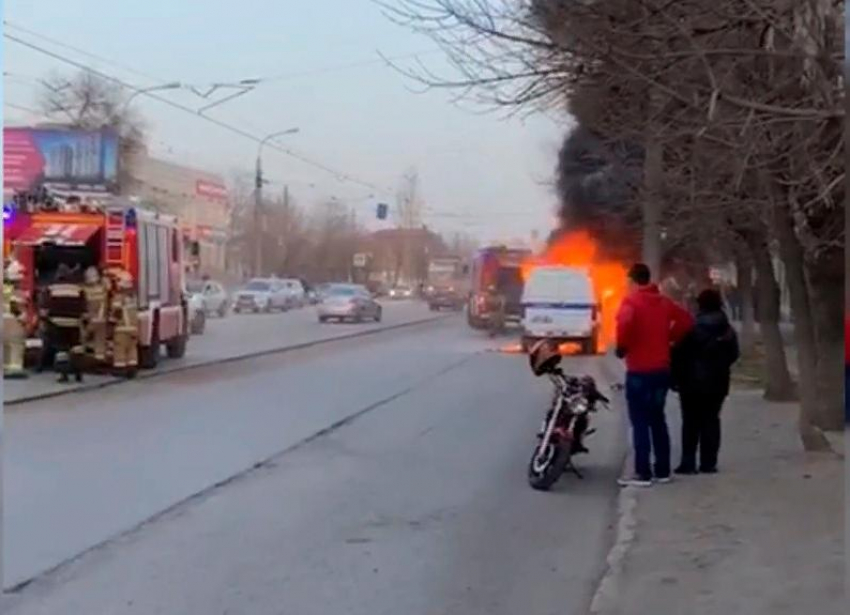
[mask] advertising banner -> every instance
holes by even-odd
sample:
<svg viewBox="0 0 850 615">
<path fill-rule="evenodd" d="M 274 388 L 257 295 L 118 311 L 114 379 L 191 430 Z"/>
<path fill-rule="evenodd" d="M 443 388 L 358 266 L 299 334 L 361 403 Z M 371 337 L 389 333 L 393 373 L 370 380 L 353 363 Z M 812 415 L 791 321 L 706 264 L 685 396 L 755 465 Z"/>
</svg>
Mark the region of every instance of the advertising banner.
<svg viewBox="0 0 850 615">
<path fill-rule="evenodd" d="M 117 134 L 110 130 L 92 131 L 69 129 L 3 128 L 3 178 L 4 192 L 31 191 L 41 187 L 54 187 L 58 189 L 97 192 L 109 192 L 116 186 L 118 174 L 119 144 Z"/>
</svg>

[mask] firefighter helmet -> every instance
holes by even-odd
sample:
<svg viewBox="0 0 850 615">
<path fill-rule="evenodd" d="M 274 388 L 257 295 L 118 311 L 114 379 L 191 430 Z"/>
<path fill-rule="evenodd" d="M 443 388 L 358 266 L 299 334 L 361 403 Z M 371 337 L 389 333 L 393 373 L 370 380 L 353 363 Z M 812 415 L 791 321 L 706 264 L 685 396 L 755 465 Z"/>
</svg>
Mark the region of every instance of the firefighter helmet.
<svg viewBox="0 0 850 615">
<path fill-rule="evenodd" d="M 12 259 L 5 268 L 5 277 L 8 282 L 17 282 L 21 280 L 24 274 L 24 266 L 16 259 Z"/>
</svg>

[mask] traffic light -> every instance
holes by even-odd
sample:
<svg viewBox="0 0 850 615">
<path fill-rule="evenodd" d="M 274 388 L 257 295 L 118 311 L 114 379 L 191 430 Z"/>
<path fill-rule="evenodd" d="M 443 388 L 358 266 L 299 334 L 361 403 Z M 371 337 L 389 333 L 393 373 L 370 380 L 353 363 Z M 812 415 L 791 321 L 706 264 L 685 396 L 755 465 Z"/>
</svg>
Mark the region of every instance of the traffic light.
<svg viewBox="0 0 850 615">
<path fill-rule="evenodd" d="M 382 220 L 387 219 L 388 215 L 388 205 L 384 203 L 378 203 L 376 211 L 376 215 L 377 219 Z"/>
</svg>

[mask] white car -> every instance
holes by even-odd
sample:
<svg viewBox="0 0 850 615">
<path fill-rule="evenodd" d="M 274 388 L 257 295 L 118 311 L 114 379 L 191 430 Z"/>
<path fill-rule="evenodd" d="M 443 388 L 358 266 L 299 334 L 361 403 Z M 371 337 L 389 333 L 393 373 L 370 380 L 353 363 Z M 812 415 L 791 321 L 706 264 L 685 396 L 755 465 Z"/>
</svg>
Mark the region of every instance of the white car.
<svg viewBox="0 0 850 615">
<path fill-rule="evenodd" d="M 290 307 L 304 307 L 307 303 L 307 294 L 303 284 L 299 279 L 283 279 L 281 280 L 277 280 L 283 287 L 289 298 L 289 303 Z"/>
<path fill-rule="evenodd" d="M 201 335 L 205 332 L 206 316 L 206 312 L 202 295 L 191 292 L 187 290 L 188 317 L 189 323 L 189 330 L 192 335 Z"/>
<path fill-rule="evenodd" d="M 233 307 L 234 313 L 247 312 L 270 312 L 275 310 L 284 311 L 289 309 L 291 301 L 289 295 L 280 280 L 258 278 L 252 280 L 236 293 Z"/>
<path fill-rule="evenodd" d="M 523 315 L 522 322 L 522 346 L 527 349 L 540 339 L 549 339 L 559 343 L 574 342 L 580 344 L 584 354 L 597 354 L 599 350 L 599 339 L 601 324 L 601 313 L 590 272 L 583 268 L 556 266 L 545 266 L 533 269 L 524 287 L 522 298 Z"/>
<path fill-rule="evenodd" d="M 230 298 L 227 292 L 221 284 L 217 282 L 209 280 L 202 281 L 191 281 L 187 283 L 187 291 L 192 295 L 197 295 L 201 297 L 204 311 L 208 316 L 213 314 L 223 318 L 227 315 L 230 307 Z"/>
<path fill-rule="evenodd" d="M 404 286 L 397 286 L 390 289 L 388 294 L 389 298 L 394 299 L 409 299 L 413 297 L 413 291 L 410 287 Z"/>
</svg>

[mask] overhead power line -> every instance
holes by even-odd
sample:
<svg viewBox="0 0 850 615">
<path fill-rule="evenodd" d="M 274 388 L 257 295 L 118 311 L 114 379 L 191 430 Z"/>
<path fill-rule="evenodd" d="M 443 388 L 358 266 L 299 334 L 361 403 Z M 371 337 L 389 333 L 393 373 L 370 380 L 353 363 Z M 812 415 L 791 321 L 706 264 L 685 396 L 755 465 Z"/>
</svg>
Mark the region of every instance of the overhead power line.
<svg viewBox="0 0 850 615">
<path fill-rule="evenodd" d="M 263 138 L 239 127 L 206 115 L 200 114 L 198 110 L 176 102 L 152 92 L 144 91 L 144 88 L 129 83 L 121 79 L 78 61 L 40 46 L 4 31 L 3 36 L 10 41 L 81 70 L 91 73 L 140 95 L 150 98 L 196 117 L 258 144 L 262 142 Z M 381 190 L 378 186 L 349 174 L 335 169 L 273 142 L 268 142 L 267 147 L 282 153 L 307 165 L 334 176 L 338 181 L 356 184 L 375 190 Z"/>
</svg>

